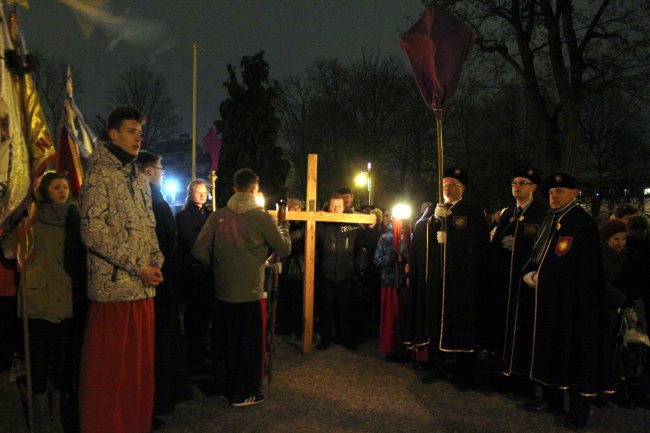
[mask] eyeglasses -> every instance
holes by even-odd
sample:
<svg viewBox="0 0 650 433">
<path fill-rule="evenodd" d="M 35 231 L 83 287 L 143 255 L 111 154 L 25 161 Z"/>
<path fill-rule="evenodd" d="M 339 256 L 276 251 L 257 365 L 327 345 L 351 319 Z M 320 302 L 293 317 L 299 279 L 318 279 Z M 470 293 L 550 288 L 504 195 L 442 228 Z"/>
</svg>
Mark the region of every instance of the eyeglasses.
<svg viewBox="0 0 650 433">
<path fill-rule="evenodd" d="M 533 182 L 527 181 L 512 181 L 511 184 L 511 186 L 515 186 L 516 185 L 520 186 L 531 185 L 533 184 Z"/>
<path fill-rule="evenodd" d="M 165 170 L 161 167 L 155 166 L 151 166 L 149 167 L 154 168 L 160 170 L 161 174 L 165 174 Z"/>
<path fill-rule="evenodd" d="M 452 182 L 448 183 L 443 183 L 443 187 L 459 187 L 462 185 L 459 183 Z"/>
</svg>

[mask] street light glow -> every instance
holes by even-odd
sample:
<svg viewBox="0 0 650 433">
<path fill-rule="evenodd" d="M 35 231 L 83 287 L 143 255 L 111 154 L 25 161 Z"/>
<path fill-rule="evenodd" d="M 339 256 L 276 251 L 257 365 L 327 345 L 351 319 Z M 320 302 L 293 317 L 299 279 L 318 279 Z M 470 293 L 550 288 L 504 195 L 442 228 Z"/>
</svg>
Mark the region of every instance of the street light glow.
<svg viewBox="0 0 650 433">
<path fill-rule="evenodd" d="M 403 219 L 401 220 L 410 218 L 412 212 L 411 207 L 407 204 L 402 203 L 395 205 L 392 209 L 392 218 Z"/>
<path fill-rule="evenodd" d="M 263 208 L 265 207 L 265 199 L 263 194 L 261 193 L 260 193 L 255 197 L 256 203 L 257 205 Z"/>
<path fill-rule="evenodd" d="M 361 187 L 362 186 L 366 186 L 368 183 L 368 176 L 366 172 L 361 172 L 356 176 L 355 181 L 356 185 Z"/>
</svg>

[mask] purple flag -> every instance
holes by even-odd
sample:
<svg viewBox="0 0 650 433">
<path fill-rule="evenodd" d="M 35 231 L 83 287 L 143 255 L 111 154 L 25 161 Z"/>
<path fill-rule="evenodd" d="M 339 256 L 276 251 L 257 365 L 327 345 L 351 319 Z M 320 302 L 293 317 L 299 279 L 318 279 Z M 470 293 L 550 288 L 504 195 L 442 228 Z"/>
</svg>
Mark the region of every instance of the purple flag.
<svg viewBox="0 0 650 433">
<path fill-rule="evenodd" d="M 424 10 L 418 21 L 400 37 L 400 45 L 407 55 L 420 92 L 428 106 L 433 110 L 444 109 L 454 95 L 458 85 L 462 66 L 473 44 L 474 34 L 470 27 L 461 22 L 450 13 L 438 5 L 435 0 Z"/>
<path fill-rule="evenodd" d="M 209 132 L 207 134 L 202 141 L 203 146 L 210 156 L 211 162 L 210 170 L 216 172 L 218 168 L 218 163 L 220 151 L 222 143 L 214 128 L 210 128 Z"/>
</svg>

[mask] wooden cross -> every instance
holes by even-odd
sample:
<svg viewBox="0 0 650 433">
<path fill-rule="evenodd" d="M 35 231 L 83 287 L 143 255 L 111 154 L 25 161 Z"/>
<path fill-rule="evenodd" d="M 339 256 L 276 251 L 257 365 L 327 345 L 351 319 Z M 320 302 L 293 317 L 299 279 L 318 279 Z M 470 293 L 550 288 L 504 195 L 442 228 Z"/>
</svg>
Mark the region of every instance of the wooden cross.
<svg viewBox="0 0 650 433">
<path fill-rule="evenodd" d="M 348 223 L 371 224 L 376 222 L 376 217 L 372 215 L 360 214 L 338 214 L 320 211 L 316 211 L 317 207 L 317 168 L 318 154 L 308 154 L 307 174 L 306 211 L 287 211 L 287 220 L 295 220 L 306 221 L 305 236 L 305 248 L 304 252 L 305 260 L 303 315 L 303 353 L 309 353 L 312 349 L 314 289 L 315 269 L 316 222 L 335 222 Z"/>
</svg>

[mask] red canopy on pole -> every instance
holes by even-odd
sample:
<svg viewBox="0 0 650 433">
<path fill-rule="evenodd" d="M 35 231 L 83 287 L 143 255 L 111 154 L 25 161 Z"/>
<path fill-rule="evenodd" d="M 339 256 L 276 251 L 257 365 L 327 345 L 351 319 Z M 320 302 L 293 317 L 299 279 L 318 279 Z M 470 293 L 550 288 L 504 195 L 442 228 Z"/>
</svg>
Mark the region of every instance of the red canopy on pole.
<svg viewBox="0 0 650 433">
<path fill-rule="evenodd" d="M 440 110 L 445 108 L 455 93 L 459 82 L 462 65 L 473 45 L 474 37 L 472 29 L 460 21 L 449 12 L 434 1 L 424 10 L 419 20 L 407 31 L 400 37 L 400 45 L 407 55 L 420 92 L 427 105 L 433 110 Z"/>
</svg>

